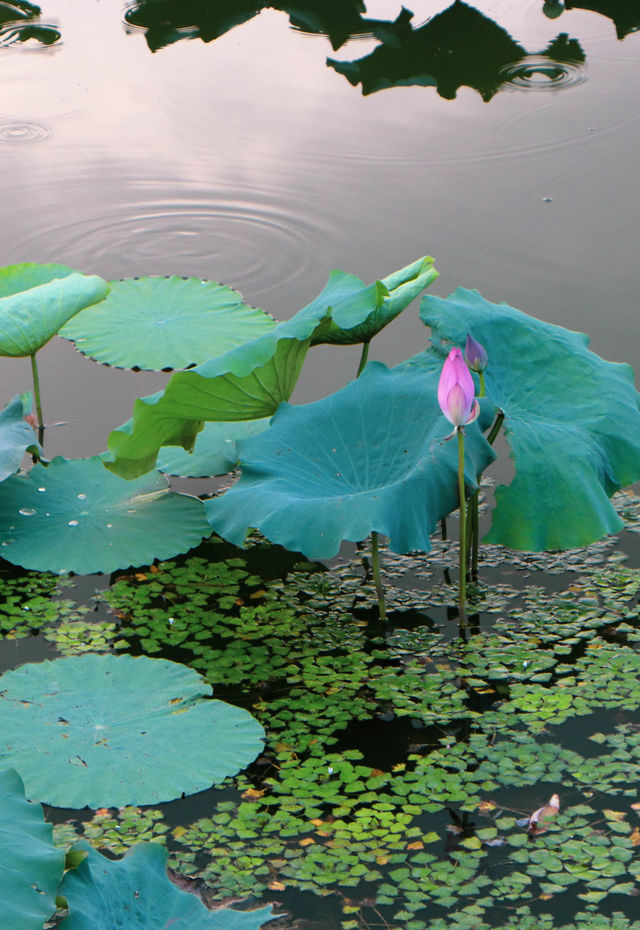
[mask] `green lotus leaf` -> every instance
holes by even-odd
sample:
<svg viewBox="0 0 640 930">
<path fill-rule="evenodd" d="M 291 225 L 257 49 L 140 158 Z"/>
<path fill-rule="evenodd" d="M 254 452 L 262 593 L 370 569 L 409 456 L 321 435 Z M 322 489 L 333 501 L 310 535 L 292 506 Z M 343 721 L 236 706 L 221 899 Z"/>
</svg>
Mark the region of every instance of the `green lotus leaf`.
<svg viewBox="0 0 640 930">
<path fill-rule="evenodd" d="M 359 278 L 339 272 L 332 273 L 343 275 L 342 282 L 345 292 L 343 299 L 332 308 L 331 323 L 312 340 L 312 345 L 323 343 L 338 344 L 354 344 L 368 342 L 382 329 L 404 310 L 421 292 L 439 276 L 433 265 L 433 258 L 425 257 L 366 288 Z"/>
<path fill-rule="evenodd" d="M 279 404 L 290 397 L 298 378 L 309 346 L 326 341 L 355 342 L 370 338 L 417 295 L 435 275 L 430 259 L 424 258 L 380 281 L 366 287 L 359 278 L 341 271 L 333 271 L 322 293 L 289 320 L 279 324 L 271 331 L 191 370 L 175 372 L 164 391 L 135 401 L 132 420 L 110 434 L 108 445 L 110 457 L 104 461 L 108 469 L 125 478 L 135 478 L 154 467 L 159 449 L 164 445 L 177 445 L 191 452 L 203 422 L 253 420 L 272 416 Z"/>
<path fill-rule="evenodd" d="M 207 518 L 218 533 L 235 544 L 241 544 L 249 527 L 255 527 L 274 542 L 312 558 L 328 558 L 336 555 L 343 540 L 360 541 L 373 530 L 388 535 L 390 548 L 397 553 L 431 549 L 429 537 L 438 521 L 457 507 L 457 444 L 445 441 L 452 428 L 440 412 L 437 400 L 437 374 L 391 372 L 382 363 L 372 362 L 358 379 L 329 397 L 313 403 L 296 407 L 284 403 L 278 410 L 269 429 L 259 435 L 239 442 L 242 477 L 228 492 L 206 503 Z M 466 482 L 473 489 L 478 475 L 496 456 L 476 424 L 467 427 Z"/>
<path fill-rule="evenodd" d="M 64 870 L 65 854 L 53 845 L 51 824 L 45 823 L 40 804 L 26 802 L 22 780 L 13 768 L 0 768 L 0 899 L 2 903 L 2 925 L 13 930 L 42 930 L 43 925 L 56 909 L 56 893 Z"/>
<path fill-rule="evenodd" d="M 234 469 L 238 462 L 237 440 L 258 434 L 269 426 L 270 417 L 262 419 L 224 423 L 214 422 L 206 423 L 196 439 L 193 452 L 189 453 L 183 449 L 167 447 L 161 450 L 157 460 L 157 469 L 166 474 L 184 477 L 205 477 L 225 474 Z"/>
<path fill-rule="evenodd" d="M 104 299 L 109 290 L 109 284 L 97 276 L 87 276 L 60 265 L 53 264 L 45 265 L 27 263 L 0 268 L 0 356 L 22 357 L 32 355 L 49 341 L 69 319 L 83 309 Z"/>
<path fill-rule="evenodd" d="M 1 554 L 8 561 L 34 570 L 85 574 L 100 572 L 109 573 L 119 568 L 150 564 L 155 558 L 166 559 L 192 548 L 210 533 L 201 502 L 197 498 L 170 492 L 165 478 L 155 471 L 134 482 L 128 482 L 108 473 L 99 457 L 70 461 L 58 456 L 47 467 L 36 464 L 27 475 L 13 475 L 0 484 L 0 525 L 3 529 Z"/>
<path fill-rule="evenodd" d="M 25 421 L 24 416 L 30 412 L 31 404 L 31 393 L 23 395 L 16 395 L 0 413 L 0 481 L 4 481 L 8 476 L 13 474 L 19 469 L 25 451 L 30 450 L 37 452 L 39 448 L 33 428 Z"/>
<path fill-rule="evenodd" d="M 489 363 L 485 375 L 487 397 L 505 413 L 504 429 L 517 475 L 509 486 L 498 486 L 492 526 L 486 541 L 517 549 L 535 551 L 581 547 L 622 528 L 622 522 L 608 499 L 618 489 L 640 479 L 640 396 L 634 388 L 632 368 L 625 364 L 607 362 L 588 349 L 587 336 L 535 319 L 507 305 L 489 303 L 478 292 L 459 288 L 448 299 L 425 297 L 421 305 L 421 318 L 432 329 L 432 348 L 411 360 L 409 368 L 440 366 L 452 343 L 464 347 L 468 332 L 487 349 Z"/>
<path fill-rule="evenodd" d="M 73 847 L 74 851 L 85 851 L 87 855 L 80 865 L 66 874 L 60 890 L 69 905 L 69 916 L 61 923 L 61 930 L 163 930 L 256 930 L 273 917 L 271 906 L 251 911 L 240 911 L 224 908 L 209 911 L 197 896 L 180 889 L 169 880 L 166 866 L 168 855 L 167 850 L 155 843 L 137 843 L 119 860 L 108 859 L 83 841 Z"/>
<path fill-rule="evenodd" d="M 245 768 L 262 750 L 264 731 L 247 711 L 209 697 L 212 688 L 192 669 L 171 661 L 140 656 L 88 654 L 24 665 L 0 676 L 0 762 L 14 767 L 24 780 L 27 796 L 58 807 L 91 808 L 154 804 L 199 792 Z"/>
<path fill-rule="evenodd" d="M 247 306 L 238 292 L 215 282 L 175 277 L 144 277 L 111 282 L 111 292 L 100 305 L 89 309 L 65 325 L 60 334 L 74 342 L 79 351 L 97 361 L 118 367 L 149 369 L 186 368 L 218 356 L 273 329 L 277 324 L 266 312 Z"/>
</svg>

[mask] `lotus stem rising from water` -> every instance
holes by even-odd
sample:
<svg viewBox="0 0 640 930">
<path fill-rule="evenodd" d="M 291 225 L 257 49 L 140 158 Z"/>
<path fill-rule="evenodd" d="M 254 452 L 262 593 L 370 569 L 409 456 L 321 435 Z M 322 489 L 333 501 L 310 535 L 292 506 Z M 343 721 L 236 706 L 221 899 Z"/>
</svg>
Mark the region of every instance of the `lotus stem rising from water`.
<svg viewBox="0 0 640 930">
<path fill-rule="evenodd" d="M 460 621 L 464 624 L 465 616 L 466 590 L 466 524 L 465 501 L 464 460 L 464 436 L 463 427 L 472 422 L 478 417 L 480 410 L 478 402 L 475 397 L 475 388 L 472 376 L 463 358 L 460 348 L 454 347 L 450 352 L 444 364 L 438 386 L 438 402 L 444 415 L 454 427 L 458 440 L 458 474 L 460 517 L 459 603 Z"/>
</svg>

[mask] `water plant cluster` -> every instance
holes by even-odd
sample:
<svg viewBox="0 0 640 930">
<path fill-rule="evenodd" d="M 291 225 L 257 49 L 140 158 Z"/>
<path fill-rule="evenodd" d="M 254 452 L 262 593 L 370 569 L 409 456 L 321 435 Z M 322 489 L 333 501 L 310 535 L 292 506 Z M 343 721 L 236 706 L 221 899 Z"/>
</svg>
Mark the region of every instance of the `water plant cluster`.
<svg viewBox="0 0 640 930">
<path fill-rule="evenodd" d="M 230 903 L 293 905 L 289 895 L 314 894 L 345 930 L 376 925 L 406 930 L 537 926 L 544 902 L 568 897 L 588 928 L 604 899 L 622 902 L 610 928 L 631 926 L 624 901 L 638 892 L 635 782 L 640 781 L 640 746 L 631 714 L 639 704 L 637 604 L 640 578 L 602 538 L 638 525 L 638 499 L 618 491 L 640 478 L 640 406 L 630 366 L 604 361 L 589 350 L 587 338 L 460 288 L 447 298 L 424 296 L 419 314 L 430 331 L 430 346 L 394 369 L 367 359 L 371 340 L 436 279 L 433 261 L 427 256 L 371 284 L 335 270 L 321 294 L 286 322 L 248 306 L 232 288 L 200 279 L 140 278 L 108 283 L 58 265 L 18 265 L 0 270 L 0 354 L 31 358 L 33 394 L 17 394 L 0 415 L 0 521 L 4 559 L 29 571 L 6 581 L 0 626 L 3 641 L 36 636 L 48 661 L 24 665 L 0 677 L 0 757 L 12 835 L 0 853 L 5 861 L 24 848 L 15 930 L 40 930 L 59 904 L 57 923 L 70 930 L 94 927 L 98 913 L 146 930 L 160 900 L 176 926 L 250 930 L 274 916 L 270 908 L 237 913 Z M 132 419 L 110 433 L 106 451 L 84 460 L 45 459 L 45 398 L 38 375 L 37 352 L 57 332 L 101 364 L 174 370 L 164 390 L 135 402 Z M 535 554 L 543 570 L 559 562 L 546 551 L 580 550 L 563 567 L 581 572 L 564 593 L 535 586 L 483 588 L 477 560 L 513 560 L 504 548 Z M 342 345 L 363 347 L 353 381 L 326 398 L 297 407 L 288 403 L 308 353 Z M 483 545 L 480 540 L 481 487 L 499 427 L 508 443 L 516 477 L 496 490 Z M 128 569 L 143 568 L 114 582 L 96 601 L 96 615 L 70 598 L 67 575 Z M 461 542 L 469 529 L 474 559 L 460 545 L 458 608 L 452 586 L 434 583 L 451 552 L 441 522 L 458 511 Z M 171 826 L 150 807 L 209 789 L 211 816 Z M 235 475 L 227 490 L 200 499 L 171 491 L 164 473 L 197 476 Z M 314 560 L 338 557 L 345 540 L 359 544 L 370 535 L 374 591 L 358 560 L 328 572 Z M 65 819 L 57 829 L 58 854 L 36 804 L 94 811 L 91 820 Z M 530 815 L 558 795 L 561 807 L 533 839 Z M 170 863 L 190 895 L 168 880 L 162 851 L 137 843 L 141 835 L 170 848 Z M 584 717 L 584 736 L 574 747 L 556 737 L 563 723 Z M 47 850 L 44 877 L 29 872 L 34 831 Z M 424 592 L 393 587 L 408 566 L 428 583 Z M 461 622 L 458 636 L 429 616 L 439 602 Z M 111 853 L 134 847 L 119 863 L 106 866 L 95 847 Z M 375 751 L 388 724 L 394 750 Z M 385 608 L 379 551 L 388 567 Z M 478 611 L 493 620 L 480 630 Z"/>
</svg>

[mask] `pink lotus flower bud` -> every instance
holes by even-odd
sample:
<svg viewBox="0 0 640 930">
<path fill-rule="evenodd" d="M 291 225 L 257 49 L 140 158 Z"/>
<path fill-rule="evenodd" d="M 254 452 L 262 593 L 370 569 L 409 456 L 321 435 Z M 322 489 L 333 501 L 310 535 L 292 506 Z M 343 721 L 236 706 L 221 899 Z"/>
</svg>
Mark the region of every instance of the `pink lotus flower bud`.
<svg viewBox="0 0 640 930">
<path fill-rule="evenodd" d="M 438 386 L 438 402 L 445 417 L 457 428 L 474 421 L 479 414 L 480 410 L 478 402 L 475 398 L 475 388 L 471 374 L 463 359 L 461 349 L 455 346 L 450 352 L 444 364 Z"/>
<path fill-rule="evenodd" d="M 468 333 L 465 350 L 465 359 L 468 366 L 471 370 L 480 373 L 484 372 L 488 363 L 488 359 L 486 351 L 483 346 Z"/>
</svg>

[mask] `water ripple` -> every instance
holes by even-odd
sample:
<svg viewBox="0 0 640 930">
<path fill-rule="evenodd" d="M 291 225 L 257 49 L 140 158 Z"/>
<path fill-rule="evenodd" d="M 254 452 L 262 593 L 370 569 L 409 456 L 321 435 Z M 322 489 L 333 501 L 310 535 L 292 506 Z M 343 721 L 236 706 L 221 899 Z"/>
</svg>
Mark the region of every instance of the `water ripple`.
<svg viewBox="0 0 640 930">
<path fill-rule="evenodd" d="M 0 143 L 11 144 L 11 145 L 36 142 L 41 141 L 49 137 L 52 132 L 51 127 L 43 123 L 34 121 L 0 121 Z"/>
<path fill-rule="evenodd" d="M 545 92 L 562 90 L 584 83 L 587 79 L 584 63 L 580 62 L 567 62 L 555 61 L 544 55 L 529 55 L 514 64 L 504 66 L 500 71 L 503 81 L 500 89 L 511 89 L 517 91 Z"/>
</svg>

